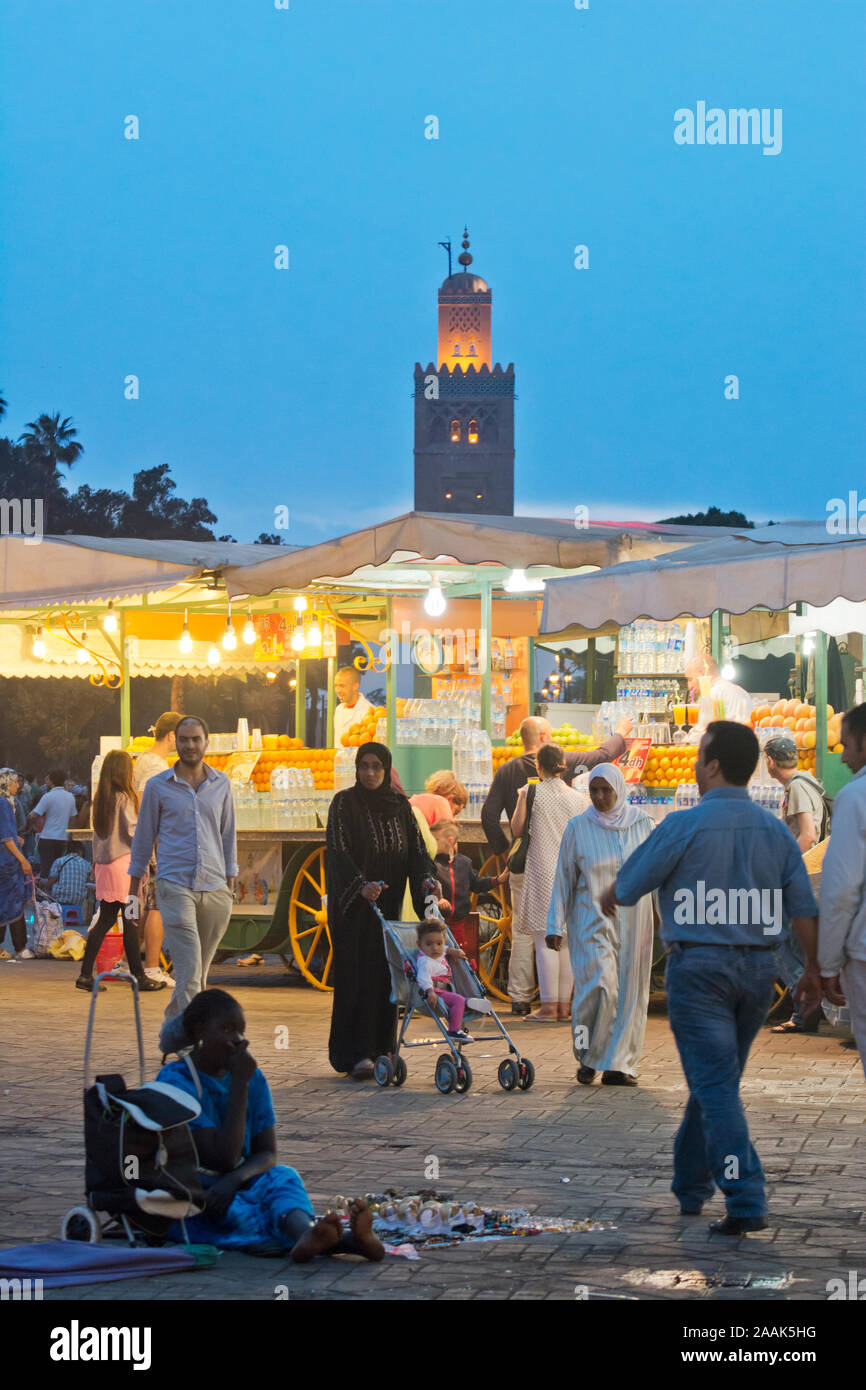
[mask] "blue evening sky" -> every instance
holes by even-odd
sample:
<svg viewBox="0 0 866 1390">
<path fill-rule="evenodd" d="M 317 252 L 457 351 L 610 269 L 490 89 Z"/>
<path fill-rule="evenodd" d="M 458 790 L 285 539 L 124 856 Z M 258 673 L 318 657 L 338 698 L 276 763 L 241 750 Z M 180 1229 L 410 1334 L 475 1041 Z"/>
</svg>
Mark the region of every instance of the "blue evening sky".
<svg viewBox="0 0 866 1390">
<path fill-rule="evenodd" d="M 290 542 L 311 542 L 412 508 L 412 365 L 436 355 L 436 291 L 447 269 L 438 241 L 469 224 L 475 267 L 493 287 L 494 359 L 516 364 L 517 511 L 569 516 L 583 502 L 593 517 L 654 518 L 715 503 L 761 518 L 823 517 L 827 499 L 862 483 L 864 319 L 864 0 L 590 0 L 586 11 L 569 0 L 291 0 L 287 12 L 267 0 L 5 0 L 0 21 L 5 295 L 0 382 L 10 404 L 5 429 L 14 436 L 42 410 L 72 415 L 86 450 L 71 479 L 128 488 L 135 470 L 169 461 L 180 492 L 207 496 L 223 530 L 244 541 L 272 527 L 275 506 L 291 507 Z M 783 108 L 783 152 L 771 157 L 755 146 L 679 146 L 673 139 L 675 109 L 706 106 Z M 289 245 L 290 269 L 274 270 L 274 246 Z M 589 270 L 573 268 L 575 244 L 589 245 Z M 124 117 L 140 118 L 140 140 L 123 139 Z M 126 375 L 140 377 L 140 400 L 124 400 Z M 724 399 L 724 378 L 739 376 L 740 400 Z M 439 140 L 424 139 L 426 116 L 439 117 Z"/>
</svg>

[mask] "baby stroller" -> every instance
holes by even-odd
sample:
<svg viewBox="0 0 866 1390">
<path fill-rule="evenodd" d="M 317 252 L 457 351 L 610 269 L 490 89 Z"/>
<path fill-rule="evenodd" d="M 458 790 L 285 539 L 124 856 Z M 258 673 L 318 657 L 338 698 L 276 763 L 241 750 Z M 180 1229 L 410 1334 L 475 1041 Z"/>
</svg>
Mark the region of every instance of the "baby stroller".
<svg viewBox="0 0 866 1390">
<path fill-rule="evenodd" d="M 436 1008 L 431 1007 L 418 985 L 414 960 L 417 949 L 417 923 L 387 922 L 375 902 L 373 907 L 381 922 L 392 985 L 392 1001 L 403 1007 L 403 1017 L 393 1057 L 382 1055 L 374 1061 L 374 1077 L 379 1086 L 402 1085 L 407 1077 L 406 1062 L 400 1054 L 402 1048 L 445 1046 L 448 1050 L 437 1057 L 434 1075 L 435 1087 L 443 1094 L 467 1092 L 472 1084 L 472 1070 L 462 1050 L 469 1042 L 497 1042 L 500 1035 L 508 1047 L 508 1054 L 498 1066 L 498 1082 L 505 1091 L 528 1090 L 533 1084 L 535 1073 L 532 1062 L 521 1055 L 487 998 L 485 988 L 467 960 L 450 961 L 455 991 L 485 1006 L 480 1018 L 488 1017 L 499 1033 L 487 1033 L 461 1041 L 449 1036 L 445 1021 L 446 1012 L 440 1000 Z M 417 1012 L 433 1021 L 441 1036 L 406 1040 L 407 1026 Z M 460 948 L 442 919 L 435 913 L 445 932 L 448 948 Z"/>
<path fill-rule="evenodd" d="M 61 1239 L 97 1242 L 106 1237 L 126 1238 L 130 1244 L 162 1245 L 173 1222 L 202 1212 L 204 1199 L 198 1176 L 198 1156 L 188 1122 L 201 1114 L 198 1102 L 175 1086 L 157 1081 L 146 1083 L 143 1045 L 137 983 L 132 975 L 114 969 L 95 976 L 86 1037 L 84 1066 L 85 1174 L 85 1204 L 72 1208 L 61 1221 Z M 90 1052 L 99 982 L 107 978 L 128 981 L 132 988 L 140 1073 L 138 1089 L 128 1089 L 121 1074 L 99 1075 L 91 1085 Z"/>
</svg>

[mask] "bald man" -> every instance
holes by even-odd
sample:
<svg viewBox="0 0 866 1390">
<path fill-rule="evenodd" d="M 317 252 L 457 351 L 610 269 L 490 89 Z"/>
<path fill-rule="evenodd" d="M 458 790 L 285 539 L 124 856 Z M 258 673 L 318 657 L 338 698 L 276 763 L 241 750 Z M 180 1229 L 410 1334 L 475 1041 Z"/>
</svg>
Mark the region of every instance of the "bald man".
<svg viewBox="0 0 866 1390">
<path fill-rule="evenodd" d="M 685 675 L 688 681 L 690 694 L 695 701 L 699 698 L 699 680 L 703 675 L 710 678 L 710 699 L 724 702 L 724 713 L 717 716 L 728 721 L 749 725 L 753 699 L 743 688 L 721 677 L 717 663 L 711 655 L 700 655 L 686 662 Z M 700 721 L 695 727 L 693 736 L 698 743 L 706 730 L 706 721 Z"/>
<path fill-rule="evenodd" d="M 481 820 L 490 847 L 498 856 L 506 853 L 510 844 L 501 824 L 503 810 L 509 822 L 515 811 L 520 788 L 537 775 L 536 753 L 543 744 L 555 741 L 553 728 L 547 719 L 529 716 L 519 726 L 524 755 L 506 762 L 497 770 L 481 813 Z M 528 1015 L 535 988 L 533 939 L 530 933 L 513 934 L 509 968 L 508 989 L 512 1002 L 512 1014 Z M 570 785 L 579 768 L 590 769 L 598 764 L 616 761 L 626 750 L 626 739 L 632 732 L 632 721 L 624 717 L 618 724 L 615 734 L 597 749 L 587 752 L 565 751 L 566 770 L 562 779 Z M 515 914 L 523 885 L 523 875 L 511 874 L 510 881 L 511 896 Z"/>
<path fill-rule="evenodd" d="M 334 686 L 336 697 L 340 702 L 334 711 L 334 740 L 337 747 L 341 747 L 341 737 L 363 718 L 366 713 L 374 708 L 360 691 L 360 674 L 357 669 L 351 666 L 345 666 L 340 668 L 336 674 Z"/>
</svg>

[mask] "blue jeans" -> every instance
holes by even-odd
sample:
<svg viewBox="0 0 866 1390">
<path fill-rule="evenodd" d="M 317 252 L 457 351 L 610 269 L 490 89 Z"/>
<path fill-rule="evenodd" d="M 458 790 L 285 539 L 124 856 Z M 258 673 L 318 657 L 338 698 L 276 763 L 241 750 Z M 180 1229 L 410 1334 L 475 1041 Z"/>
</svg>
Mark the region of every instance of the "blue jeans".
<svg viewBox="0 0 866 1390">
<path fill-rule="evenodd" d="M 684 1117 L 674 1142 L 674 1174 L 672 1189 L 684 1206 L 698 1207 L 713 1195 L 714 1184 L 724 1193 L 728 1215 L 743 1217 L 766 1216 L 767 1209 L 763 1168 L 751 1143 L 738 1087 L 752 1042 L 768 1013 L 778 968 L 775 951 L 699 946 L 683 950 L 675 947 L 667 960 L 666 981 L 669 1019 L 690 1092 Z"/>
</svg>

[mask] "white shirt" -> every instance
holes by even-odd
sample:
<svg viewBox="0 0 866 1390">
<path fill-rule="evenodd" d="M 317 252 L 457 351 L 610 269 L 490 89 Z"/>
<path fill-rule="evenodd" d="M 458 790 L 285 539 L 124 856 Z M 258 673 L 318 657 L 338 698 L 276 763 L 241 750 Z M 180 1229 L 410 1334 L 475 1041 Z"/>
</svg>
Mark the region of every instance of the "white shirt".
<svg viewBox="0 0 866 1390">
<path fill-rule="evenodd" d="M 428 956 L 419 949 L 416 953 L 415 963 L 418 986 L 424 993 L 437 986 L 441 988 L 449 983 L 451 979 L 451 969 L 446 957 L 434 958 Z"/>
<path fill-rule="evenodd" d="M 41 835 L 42 839 L 59 841 L 66 840 L 69 820 L 76 815 L 77 808 L 74 795 L 62 787 L 52 787 L 40 800 L 37 806 L 33 808 L 34 812 L 46 817 Z"/>
<path fill-rule="evenodd" d="M 334 731 L 335 743 L 339 746 L 342 735 L 346 733 L 370 711 L 374 708 L 370 701 L 361 693 L 354 705 L 350 706 L 342 703 L 338 704 L 334 713 Z"/>
<path fill-rule="evenodd" d="M 133 779 L 135 790 L 140 793 L 149 779 L 158 773 L 168 770 L 169 766 L 168 761 L 150 749 L 138 755 L 135 760 Z"/>
<path fill-rule="evenodd" d="M 835 796 L 830 838 L 822 865 L 819 924 L 818 957 L 820 973 L 824 976 L 837 975 L 848 957 L 866 961 L 866 767 Z"/>
<path fill-rule="evenodd" d="M 720 677 L 710 686 L 710 699 L 714 701 L 723 701 L 725 709 L 724 720 L 751 725 L 750 717 L 754 699 L 745 690 L 734 683 Z M 699 741 L 708 726 L 700 720 L 696 728 Z"/>
</svg>

